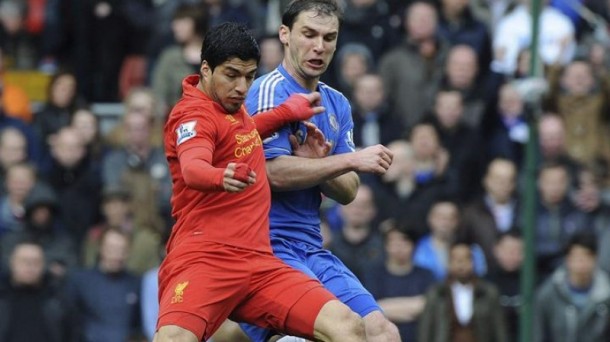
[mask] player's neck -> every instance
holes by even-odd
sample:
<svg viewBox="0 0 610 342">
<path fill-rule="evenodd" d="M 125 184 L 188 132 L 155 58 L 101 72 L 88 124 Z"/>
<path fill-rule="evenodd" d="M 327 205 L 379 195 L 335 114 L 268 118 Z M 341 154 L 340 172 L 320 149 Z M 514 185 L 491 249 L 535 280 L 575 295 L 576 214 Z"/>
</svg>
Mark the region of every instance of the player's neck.
<svg viewBox="0 0 610 342">
<path fill-rule="evenodd" d="M 291 64 L 285 61 L 281 64 L 291 77 L 292 76 L 295 81 L 301 86 L 306 89 L 312 91 L 316 91 L 318 83 L 320 78 L 318 77 L 313 78 L 307 77 L 298 72 Z"/>
</svg>

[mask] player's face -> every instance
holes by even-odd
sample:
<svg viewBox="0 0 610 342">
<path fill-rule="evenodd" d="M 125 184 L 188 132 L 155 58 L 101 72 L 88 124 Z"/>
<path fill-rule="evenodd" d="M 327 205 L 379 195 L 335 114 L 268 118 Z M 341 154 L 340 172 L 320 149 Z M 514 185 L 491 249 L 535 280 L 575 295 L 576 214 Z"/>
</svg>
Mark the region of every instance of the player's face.
<svg viewBox="0 0 610 342">
<path fill-rule="evenodd" d="M 255 59 L 244 61 L 235 57 L 219 65 L 212 71 L 204 60 L 200 69 L 203 76 L 203 85 L 205 93 L 225 109 L 227 113 L 234 113 L 238 111 L 243 104 L 247 93 L 255 77 L 257 67 L 257 63 Z"/>
<path fill-rule="evenodd" d="M 285 54 L 284 65 L 290 73 L 298 79 L 307 80 L 318 79 L 328 67 L 336 48 L 338 34 L 339 22 L 337 16 L 323 15 L 315 11 L 306 11 L 299 14 L 291 29 L 286 26 L 282 25 L 280 29 L 280 39 L 285 47 Z"/>
</svg>

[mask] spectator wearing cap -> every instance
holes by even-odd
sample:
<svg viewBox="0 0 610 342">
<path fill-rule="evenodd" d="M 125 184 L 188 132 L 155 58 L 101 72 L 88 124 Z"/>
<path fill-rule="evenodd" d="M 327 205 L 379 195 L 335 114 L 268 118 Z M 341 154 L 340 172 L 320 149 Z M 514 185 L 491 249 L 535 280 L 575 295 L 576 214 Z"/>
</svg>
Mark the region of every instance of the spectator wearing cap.
<svg viewBox="0 0 610 342">
<path fill-rule="evenodd" d="M 2 251 L 2 260 L 4 265 L 8 264 L 10 256 L 10 252 L 22 241 L 33 241 L 41 245 L 46 256 L 46 265 L 52 276 L 56 279 L 62 280 L 68 270 L 76 266 L 77 262 L 76 248 L 72 240 L 67 234 L 64 228 L 58 218 L 58 212 L 59 206 L 56 194 L 47 186 L 40 184 L 33 189 L 25 200 L 25 213 L 23 230 L 10 233 L 1 240 L 0 250 Z"/>
</svg>

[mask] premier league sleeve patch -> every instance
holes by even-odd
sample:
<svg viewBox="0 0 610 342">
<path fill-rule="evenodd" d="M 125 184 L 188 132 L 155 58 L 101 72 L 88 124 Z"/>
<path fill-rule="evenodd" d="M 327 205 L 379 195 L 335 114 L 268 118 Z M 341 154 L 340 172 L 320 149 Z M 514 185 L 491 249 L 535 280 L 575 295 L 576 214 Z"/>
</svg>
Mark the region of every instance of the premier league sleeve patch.
<svg viewBox="0 0 610 342">
<path fill-rule="evenodd" d="M 196 132 L 195 128 L 196 124 L 196 121 L 190 121 L 180 125 L 176 130 L 177 138 L 177 145 L 179 145 L 192 138 L 196 136 Z"/>
</svg>

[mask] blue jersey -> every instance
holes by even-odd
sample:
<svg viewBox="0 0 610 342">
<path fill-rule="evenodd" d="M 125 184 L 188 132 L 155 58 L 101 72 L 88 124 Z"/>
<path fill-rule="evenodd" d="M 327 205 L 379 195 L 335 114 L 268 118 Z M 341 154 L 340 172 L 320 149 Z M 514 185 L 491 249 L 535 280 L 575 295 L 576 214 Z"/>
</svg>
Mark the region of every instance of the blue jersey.
<svg viewBox="0 0 610 342">
<path fill-rule="evenodd" d="M 304 242 L 322 248 L 322 238 L 320 228 L 319 208 L 322 200 L 320 188 L 316 187 L 295 191 L 273 192 L 270 216 L 270 231 L 271 237 Z M 332 145 L 330 154 L 352 153 L 355 149 L 352 138 L 353 123 L 351 115 L 351 108 L 348 100 L 344 95 L 323 83 L 319 82 L 316 90 L 321 94 L 321 105 L 325 107 L 325 112 L 310 119 L 323 133 L 326 139 Z M 309 93 L 310 91 L 304 88 L 280 65 L 277 69 L 255 80 L 247 96 L 246 105 L 248 112 L 252 115 L 269 110 L 281 104 L 291 95 L 297 93 Z M 295 123 L 284 127 L 263 141 L 266 159 L 272 159 L 279 156 L 292 154 L 292 150 L 289 140 L 289 136 L 294 134 L 299 142 L 303 142 L 306 136 L 305 126 L 301 123 Z"/>
</svg>

